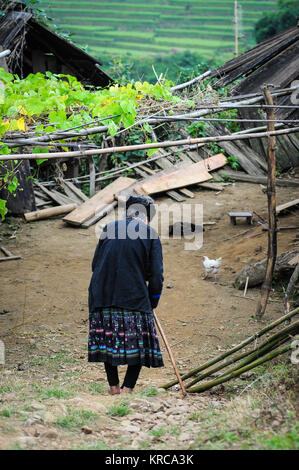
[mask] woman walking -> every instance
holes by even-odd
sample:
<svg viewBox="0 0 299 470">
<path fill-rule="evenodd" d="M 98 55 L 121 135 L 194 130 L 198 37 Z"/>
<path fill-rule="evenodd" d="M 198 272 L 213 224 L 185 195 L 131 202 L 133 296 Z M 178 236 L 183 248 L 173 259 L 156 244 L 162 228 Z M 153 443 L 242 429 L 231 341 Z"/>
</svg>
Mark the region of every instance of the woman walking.
<svg viewBox="0 0 299 470">
<path fill-rule="evenodd" d="M 157 233 L 149 224 L 155 213 L 154 202 L 152 198 L 143 195 L 129 197 L 126 203 L 126 218 L 109 223 L 104 229 L 99 240 L 92 263 L 92 276 L 89 288 L 89 317 L 90 325 L 88 347 L 88 362 L 104 362 L 106 372 L 111 394 L 130 393 L 134 388 L 142 366 L 151 367 L 163 367 L 163 363 L 152 311 L 157 305 L 163 288 L 163 264 L 161 243 Z M 119 385 L 118 366 L 124 364 L 128 366 L 122 386 Z"/>
</svg>

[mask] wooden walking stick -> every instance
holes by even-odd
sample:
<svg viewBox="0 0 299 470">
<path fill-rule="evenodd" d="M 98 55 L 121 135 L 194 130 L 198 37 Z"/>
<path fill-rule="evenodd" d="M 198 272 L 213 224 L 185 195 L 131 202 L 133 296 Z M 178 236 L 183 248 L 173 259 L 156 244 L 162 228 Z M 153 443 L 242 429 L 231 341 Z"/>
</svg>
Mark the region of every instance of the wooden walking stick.
<svg viewBox="0 0 299 470">
<path fill-rule="evenodd" d="M 176 375 L 180 385 L 183 396 L 186 396 L 187 394 L 185 387 L 182 380 L 173 355 L 171 350 L 164 332 L 157 316 L 154 310 L 153 309 L 153 313 L 156 324 L 159 331 L 166 347 L 168 353 Z"/>
</svg>

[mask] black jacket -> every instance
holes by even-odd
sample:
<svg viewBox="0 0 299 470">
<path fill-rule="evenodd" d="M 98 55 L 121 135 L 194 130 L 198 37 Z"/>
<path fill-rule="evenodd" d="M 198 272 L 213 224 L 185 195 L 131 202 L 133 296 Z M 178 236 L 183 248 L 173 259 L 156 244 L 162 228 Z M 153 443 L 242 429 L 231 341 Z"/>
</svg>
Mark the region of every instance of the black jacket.
<svg viewBox="0 0 299 470">
<path fill-rule="evenodd" d="M 93 313 L 97 308 L 114 306 L 131 310 L 151 313 L 153 308 L 157 306 L 163 288 L 163 263 L 161 242 L 155 230 L 138 219 L 127 218 L 109 223 L 104 229 L 99 240 L 92 263 L 92 276 L 89 288 L 89 311 Z"/>
</svg>

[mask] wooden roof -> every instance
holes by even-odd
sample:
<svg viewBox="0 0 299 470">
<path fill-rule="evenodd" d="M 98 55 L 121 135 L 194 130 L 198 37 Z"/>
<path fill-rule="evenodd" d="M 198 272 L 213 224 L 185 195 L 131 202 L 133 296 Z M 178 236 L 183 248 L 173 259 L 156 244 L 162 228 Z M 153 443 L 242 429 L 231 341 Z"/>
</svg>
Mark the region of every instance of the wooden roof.
<svg viewBox="0 0 299 470">
<path fill-rule="evenodd" d="M 239 79 L 235 86 L 229 91 L 233 95 L 241 95 L 253 93 L 260 93 L 262 84 L 270 84 L 277 88 L 286 88 L 291 87 L 293 81 L 299 80 L 299 27 L 297 25 L 264 41 L 253 48 L 245 52 L 236 58 L 229 61 L 214 71 L 211 76 L 219 78 L 215 86 L 222 86 L 230 84 Z M 299 119 L 299 115 L 298 110 L 292 109 L 278 109 L 276 113 L 277 116 L 284 119 Z M 278 98 L 275 103 L 282 105 L 291 105 L 290 95 L 286 95 Z"/>
<path fill-rule="evenodd" d="M 9 11 L 0 22 L 0 45 L 5 49 L 9 49 L 13 50 L 19 36 L 24 33 L 25 38 L 23 50 L 22 65 L 20 67 L 20 60 L 10 67 L 12 72 L 24 72 L 25 77 L 28 73 L 39 71 L 43 72 L 48 70 L 57 73 L 69 73 L 75 76 L 85 84 L 89 84 L 95 86 L 107 87 L 113 80 L 100 68 L 101 62 L 88 54 L 73 44 L 58 35 L 42 24 L 35 20 L 32 14 L 24 11 Z M 40 62 L 40 71 L 37 67 L 35 58 L 36 54 L 33 59 L 33 51 L 37 51 L 48 56 L 53 55 L 56 61 L 48 61 L 44 63 L 45 70 Z"/>
<path fill-rule="evenodd" d="M 224 86 L 233 82 L 241 77 L 245 77 L 268 64 L 273 59 L 272 65 L 276 64 L 275 59 L 280 59 L 284 54 L 288 54 L 288 48 L 295 48 L 298 53 L 299 41 L 299 27 L 295 26 L 264 41 L 253 48 L 245 52 L 239 56 L 227 62 L 212 73 L 211 77 L 218 77 L 219 79 L 216 84 L 218 86 Z"/>
</svg>

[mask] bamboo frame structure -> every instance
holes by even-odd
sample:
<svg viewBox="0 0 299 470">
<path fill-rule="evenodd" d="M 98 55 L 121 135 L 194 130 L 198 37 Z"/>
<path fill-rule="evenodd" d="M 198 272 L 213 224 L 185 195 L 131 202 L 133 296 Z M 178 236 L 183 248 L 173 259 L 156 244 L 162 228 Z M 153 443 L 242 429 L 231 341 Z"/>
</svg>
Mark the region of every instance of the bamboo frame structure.
<svg viewBox="0 0 299 470">
<path fill-rule="evenodd" d="M 244 140 L 248 139 L 266 137 L 289 134 L 299 132 L 299 126 L 290 128 L 257 133 L 253 134 L 221 135 L 207 137 L 182 139 L 174 141 L 153 142 L 153 143 L 126 146 L 103 148 L 95 148 L 90 150 L 65 152 L 41 153 L 29 153 L 5 155 L 1 156 L 1 161 L 14 160 L 20 160 L 29 159 L 33 160 L 40 159 L 56 159 L 63 158 L 88 157 L 110 153 L 119 153 L 138 150 L 143 150 L 165 148 L 184 145 L 200 144 L 214 142 L 220 142 L 240 140 Z"/>
</svg>

